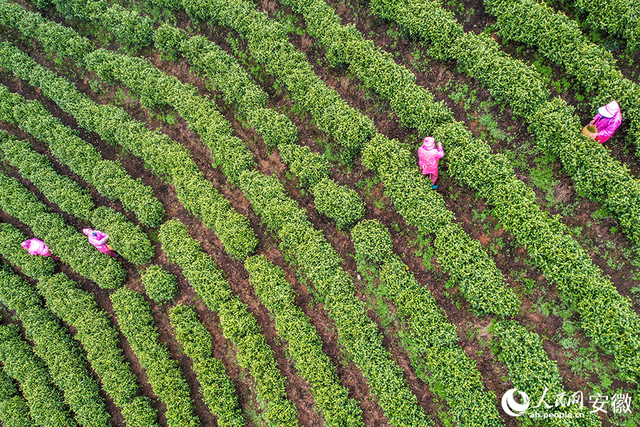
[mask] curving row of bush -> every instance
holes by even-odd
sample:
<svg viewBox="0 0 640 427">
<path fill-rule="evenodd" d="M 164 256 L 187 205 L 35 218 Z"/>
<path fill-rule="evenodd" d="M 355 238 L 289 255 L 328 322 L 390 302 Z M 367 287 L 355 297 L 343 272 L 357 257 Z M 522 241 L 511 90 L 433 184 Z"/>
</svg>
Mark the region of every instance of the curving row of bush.
<svg viewBox="0 0 640 427">
<path fill-rule="evenodd" d="M 527 393 L 531 402 L 539 402 L 545 389 L 547 388 L 546 401 L 550 402 L 555 401 L 557 396 L 564 396 L 564 401 L 570 400 L 573 394 L 565 391 L 557 365 L 549 359 L 538 336 L 517 323 L 513 321 L 500 321 L 495 323 L 489 328 L 489 332 L 494 332 L 494 343 L 500 351 L 497 357 L 507 366 L 512 384 L 518 389 Z M 577 413 L 582 412 L 582 416 L 573 418 L 556 418 L 553 425 L 566 426 L 596 427 L 601 425 L 601 421 L 596 413 L 588 412 L 586 407 L 581 411 L 574 405 L 567 407 L 560 406 L 550 410 L 552 411 Z"/>
<path fill-rule="evenodd" d="M 222 271 L 218 269 L 211 257 L 200 248 L 200 243 L 190 237 L 186 226 L 177 220 L 170 220 L 161 226 L 159 237 L 162 246 L 170 261 L 177 263 L 182 269 L 182 273 L 196 293 L 200 296 L 207 307 L 217 313 L 224 336 L 236 346 L 237 350 L 236 358 L 238 366 L 248 371 L 255 381 L 259 401 L 266 402 L 266 411 L 262 414 L 269 426 L 298 426 L 296 407 L 287 398 L 285 387 L 285 380 L 278 369 L 271 349 L 266 342 L 258 324 L 243 302 L 233 295 Z"/>
<path fill-rule="evenodd" d="M 506 288 L 502 275 L 479 243 L 470 239 L 464 232 L 459 224 L 453 222 L 454 214 L 447 210 L 443 197 L 424 183 L 419 174 L 401 177 L 392 172 L 385 176 L 393 179 L 395 184 L 389 180 L 385 184 L 385 190 L 392 198 L 396 209 L 408 223 L 418 228 L 421 233 L 435 233 L 440 236 L 437 241 L 438 259 L 459 284 L 461 290 L 478 312 L 508 315 L 517 312 L 518 303 L 514 293 Z M 305 58 L 299 57 L 298 53 L 284 36 L 279 35 L 283 31 L 279 24 L 268 19 L 265 13 L 255 11 L 255 6 L 243 0 L 235 0 L 231 2 L 214 1 L 210 2 L 194 1 L 185 6 L 191 15 L 201 19 L 214 19 L 224 25 L 230 26 L 249 38 L 259 36 L 253 35 L 254 27 L 265 27 L 279 40 L 270 47 L 271 53 L 280 63 L 279 67 L 285 70 L 268 71 L 277 75 L 303 60 L 308 65 Z M 414 112 L 419 112 L 422 119 L 429 120 L 429 127 L 436 121 L 442 120 L 442 106 L 434 111 L 417 108 L 416 103 L 424 96 L 433 98 L 423 90 L 417 98 L 405 92 L 407 103 L 412 103 Z M 306 78 L 299 73 L 291 72 L 285 77 L 298 87 L 304 87 Z M 324 114 L 332 114 L 335 121 L 343 120 L 328 97 Z M 411 78 L 403 74 L 391 73 L 389 78 L 404 81 Z M 367 145 L 376 144 L 369 140 L 373 134 L 360 134 Z M 270 58 L 253 50 L 254 55 L 260 61 Z M 332 51 L 328 55 L 338 62 L 339 51 Z M 248 29 L 238 24 L 246 19 L 250 24 Z M 397 191 L 387 191 L 393 183 Z M 353 109 L 354 114 L 364 115 Z M 392 81 L 388 82 L 397 91 Z M 260 35 L 266 37 L 266 31 Z"/>
<path fill-rule="evenodd" d="M 102 195 L 113 200 L 119 200 L 125 209 L 133 212 L 142 224 L 151 227 L 158 226 L 164 215 L 164 208 L 154 195 L 150 187 L 143 184 L 141 180 L 134 180 L 120 163 L 103 159 L 99 152 L 90 144 L 78 137 L 75 131 L 63 124 L 43 107 L 40 102 L 34 100 L 26 101 L 21 95 L 10 92 L 6 86 L 0 84 L 0 120 L 17 126 L 24 131 L 47 144 L 53 156 L 92 186 Z"/>
<path fill-rule="evenodd" d="M 515 176 L 513 169 L 505 156 L 493 154 L 488 144 L 474 139 L 462 123 L 455 121 L 449 111 L 449 122 L 430 127 L 436 140 L 446 141 L 448 146 L 448 164 L 451 175 L 472 189 L 494 206 L 493 212 L 504 228 L 510 232 L 525 249 L 550 281 L 556 283 L 563 299 L 576 308 L 582 319 L 582 326 L 589 337 L 607 353 L 615 355 L 618 366 L 630 379 L 640 377 L 640 360 L 636 350 L 640 349 L 639 318 L 631 308 L 629 299 L 619 295 L 616 289 L 575 240 L 569 236 L 563 224 L 540 209 L 534 192 Z M 319 40 L 329 48 L 341 52 L 355 74 L 386 98 L 393 94 L 388 94 L 389 76 L 381 71 L 400 69 L 391 56 L 383 53 L 360 35 L 354 35 L 339 24 L 339 17 L 321 0 L 301 4 L 296 0 L 285 0 L 306 15 L 309 32 L 319 34 Z M 365 147 L 363 162 L 381 173 L 383 182 L 389 189 L 397 209 L 402 212 L 403 206 L 397 199 L 408 198 L 406 180 L 420 178 L 411 154 L 396 143 L 378 137 Z M 441 111 L 440 104 L 429 102 L 425 96 L 417 109 Z M 417 85 L 409 79 L 404 84 L 419 89 Z M 541 123 L 554 125 L 547 115 Z M 436 236 L 436 247 L 444 234 Z M 338 36 L 348 34 L 348 42 Z M 445 244 L 456 244 L 449 238 Z M 580 139 L 594 145 L 592 141 Z"/>
<path fill-rule="evenodd" d="M 636 155 L 640 157 L 640 86 L 634 82 L 625 78 L 617 67 L 615 60 L 609 51 L 589 41 L 575 22 L 562 13 L 557 13 L 546 4 L 530 0 L 505 1 L 501 0 L 485 0 L 486 12 L 495 16 L 498 31 L 505 41 L 514 40 L 530 46 L 537 46 L 539 52 L 550 60 L 564 67 L 567 73 L 573 76 L 586 91 L 595 93 L 593 104 L 604 105 L 614 99 L 621 105 L 623 121 L 630 123 L 629 132 L 636 145 Z M 608 6 L 613 2 L 607 2 Z"/>
<path fill-rule="evenodd" d="M 175 330 L 176 337 L 184 352 L 193 361 L 193 369 L 196 374 L 205 403 L 217 417 L 217 425 L 221 427 L 241 427 L 246 424 L 238 402 L 238 396 L 231 380 L 228 376 L 221 361 L 211 356 L 212 350 L 212 337 L 203 324 L 198 320 L 197 315 L 193 309 L 182 304 L 178 304 L 170 310 L 171 324 Z"/>
<path fill-rule="evenodd" d="M 223 92 L 225 99 L 236 107 L 239 112 L 264 140 L 268 146 L 279 148 L 282 159 L 305 188 L 309 188 L 314 197 L 318 211 L 331 218 L 336 222 L 337 227 L 343 229 L 355 223 L 364 216 L 364 204 L 356 192 L 344 186 L 339 185 L 329 178 L 329 166 L 323 157 L 311 151 L 309 147 L 296 145 L 297 129 L 288 117 L 266 107 L 267 94 L 253 80 L 234 58 L 214 43 L 201 36 L 189 37 L 184 30 L 165 24 L 154 33 L 154 39 L 159 47 L 174 58 L 183 56 L 188 59 L 193 71 L 200 74 L 217 89 Z"/>
<path fill-rule="evenodd" d="M 121 330 L 131 347 L 145 372 L 154 392 L 166 407 L 165 416 L 169 427 L 195 427 L 201 424 L 195 413 L 195 406 L 191 397 L 187 383 L 175 360 L 171 356 L 165 345 L 159 341 L 159 335 L 155 327 L 151 309 L 148 304 L 140 294 L 130 289 L 121 288 L 110 296 L 113 307 Z"/>
<path fill-rule="evenodd" d="M 67 324 L 76 328 L 77 332 L 74 338 L 80 342 L 94 371 L 98 376 L 105 392 L 119 409 L 127 427 L 157 427 L 156 412 L 152 407 L 149 399 L 140 395 L 136 377 L 119 346 L 119 333 L 112 323 L 107 313 L 99 309 L 93 295 L 83 290 L 64 274 L 60 273 L 39 282 L 37 286 L 39 291 L 46 299 L 48 308 Z"/>
<path fill-rule="evenodd" d="M 243 142 L 232 134 L 231 126 L 218 110 L 213 101 L 200 97 L 197 88 L 189 84 L 183 84 L 176 77 L 167 75 L 144 59 L 124 55 L 102 49 L 98 49 L 85 57 L 88 70 L 94 72 L 103 80 L 112 84 L 121 82 L 140 98 L 141 105 L 146 108 L 151 108 L 171 105 L 185 119 L 192 130 L 200 134 L 210 149 L 215 165 L 222 165 L 222 171 L 231 182 L 236 182 L 239 174 L 246 170 L 251 170 L 255 165 L 252 153 L 247 150 Z"/>
<path fill-rule="evenodd" d="M 88 363 L 77 343 L 72 338 L 68 330 L 62 326 L 59 319 L 45 306 L 43 301 L 34 288 L 23 280 L 4 265 L 0 265 L 0 302 L 10 310 L 14 310 L 22 324 L 26 337 L 34 344 L 33 352 L 46 364 L 54 384 L 63 392 L 65 402 L 73 412 L 78 423 L 86 427 L 110 427 L 110 416 L 106 409 L 105 399 L 99 394 L 99 385 L 89 372 Z"/>
<path fill-rule="evenodd" d="M 91 44 L 88 40 L 81 40 L 74 37 L 75 30 L 64 26 L 50 26 L 40 15 L 29 12 L 21 6 L 8 0 L 0 0 L 0 25 L 10 28 L 19 29 L 20 32 L 31 37 L 35 37 L 42 41 L 45 50 L 61 52 L 62 56 L 81 62 L 85 54 L 89 53 L 92 49 Z"/>
<path fill-rule="evenodd" d="M 62 217 L 54 213 L 49 212 L 48 208 L 41 202 L 25 187 L 13 178 L 0 171 L 0 209 L 29 226 L 35 235 L 46 243 L 50 248 L 52 253 L 78 273 L 97 284 L 102 288 L 111 289 L 117 288 L 122 285 L 125 277 L 125 272 L 119 263 L 112 258 L 97 251 L 88 241 L 84 235 L 65 223 Z"/>
<path fill-rule="evenodd" d="M 252 78 L 233 56 L 224 51 L 221 47 L 204 37 L 198 35 L 190 37 L 185 31 L 168 24 L 164 24 L 158 28 L 154 34 L 155 45 L 174 60 L 184 57 L 188 60 L 192 71 L 204 77 L 212 90 L 218 90 L 222 92 L 226 101 L 236 107 L 240 116 L 261 135 L 268 146 L 274 147 L 284 143 L 295 143 L 298 138 L 298 132 L 296 127 L 286 116 L 268 108 L 266 101 L 268 97 L 264 90 L 255 83 Z"/>
<path fill-rule="evenodd" d="M 366 277 L 366 271 L 374 271 L 379 278 L 379 286 L 372 288 L 378 304 L 385 304 L 385 301 L 392 301 L 396 310 L 394 317 L 399 324 L 403 325 L 402 329 L 407 339 L 402 340 L 402 344 L 406 349 L 415 370 L 422 373 L 421 378 L 429 383 L 431 387 L 449 406 L 448 413 L 455 425 L 500 426 L 504 425 L 495 406 L 495 395 L 486 391 L 480 374 L 473 359 L 469 358 L 460 346 L 455 326 L 451 324 L 427 287 L 421 286 L 399 257 L 392 253 L 392 242 L 390 234 L 378 220 L 364 220 L 354 227 L 351 232 L 358 269 Z"/>
<path fill-rule="evenodd" d="M 123 215 L 110 208 L 104 207 L 96 208 L 89 193 L 68 177 L 60 174 L 56 171 L 46 156 L 33 151 L 30 142 L 18 140 L 4 132 L 0 130 L 0 158 L 17 167 L 21 175 L 35 185 L 49 201 L 57 205 L 60 209 L 109 234 L 111 243 L 116 251 L 131 262 L 138 264 L 144 264 L 149 262 L 153 255 L 153 248 L 150 241 L 141 229 L 132 223 Z"/>
<path fill-rule="evenodd" d="M 0 421 L 4 427 L 34 427 L 34 422 L 30 415 L 26 400 L 19 394 L 17 389 L 10 377 L 0 368 Z"/>
<path fill-rule="evenodd" d="M 19 383 L 21 392 L 27 403 L 31 417 L 36 425 L 42 427 L 78 427 L 68 409 L 64 404 L 62 395 L 58 389 L 53 385 L 51 377 L 43 362 L 36 356 L 28 343 L 21 337 L 19 327 L 14 324 L 2 324 L 0 328 L 0 361 L 3 365 L 4 372 Z"/>
<path fill-rule="evenodd" d="M 223 0 L 210 1 L 196 0 L 182 2 L 182 6 L 193 19 L 204 21 L 212 19 L 221 25 L 233 28 L 247 39 L 249 49 L 254 57 L 265 66 L 267 72 L 275 76 L 278 83 L 287 89 L 289 96 L 312 117 L 319 129 L 330 135 L 342 148 L 342 156 L 344 161 L 351 161 L 361 149 L 363 143 L 375 134 L 375 126 L 372 120 L 347 105 L 334 89 L 328 87 L 314 72 L 305 55 L 289 43 L 285 27 L 269 19 L 267 15 L 256 10 L 254 4 L 240 0 L 227 1 Z"/>
<path fill-rule="evenodd" d="M 196 132 L 200 134 L 211 150 L 215 163 L 220 164 L 225 175 L 233 182 L 237 182 L 238 177 L 243 171 L 253 169 L 255 163 L 251 152 L 247 150 L 242 141 L 231 134 L 231 127 L 224 117 L 218 112 L 215 104 L 199 96 L 195 87 L 182 83 L 175 77 L 166 75 L 143 59 L 131 57 L 100 49 L 85 57 L 87 68 L 108 82 L 122 82 L 141 98 L 141 103 L 147 107 L 168 104 L 175 107 L 179 113 Z M 317 210 L 335 220 L 338 228 L 344 228 L 356 222 L 364 216 L 364 204 L 355 191 L 339 185 L 326 176 L 322 181 L 312 183 L 311 192 L 314 196 Z M 289 150 L 289 158 L 297 155 L 292 161 L 306 165 L 318 158 L 309 150 Z M 327 164 L 322 159 L 320 164 Z"/>
<path fill-rule="evenodd" d="M 68 325 L 75 327 L 77 332 L 74 338 L 80 342 L 93 369 L 99 377 L 103 389 L 120 409 L 127 426 L 132 427 L 157 427 L 156 414 L 147 399 L 138 395 L 138 387 L 135 376 L 118 345 L 119 334 L 112 324 L 108 314 L 98 309 L 94 296 L 83 290 L 63 273 L 53 276 L 54 264 L 50 258 L 30 256 L 19 245 L 27 238 L 19 230 L 9 224 L 0 223 L 0 254 L 14 266 L 19 268 L 23 274 L 38 280 L 37 288 L 46 300 L 47 308 Z"/>
<path fill-rule="evenodd" d="M 110 30 L 111 35 L 115 37 L 118 42 L 130 49 L 139 49 L 148 45 L 152 41 L 153 27 L 152 21 L 148 18 L 143 17 L 136 11 L 128 10 L 117 4 L 109 5 L 105 0 L 86 0 L 76 1 L 54 0 L 36 0 L 36 6 L 40 8 L 48 7 L 50 3 L 54 3 L 58 11 L 68 19 L 79 19 L 97 24 Z M 40 22 L 31 16 L 25 20 L 31 23 L 30 31 L 38 31 L 42 32 L 52 39 L 57 38 L 57 42 L 51 39 L 51 43 L 57 43 L 66 47 L 70 34 L 65 30 L 39 26 Z M 92 50 L 90 44 L 82 43 L 70 48 L 69 53 L 74 54 L 74 59 L 82 63 L 82 55 Z M 0 14 L 10 12 L 17 14 L 15 6 L 6 0 L 0 0 Z"/>
<path fill-rule="evenodd" d="M 371 394 L 376 397 L 385 415 L 391 424 L 398 426 L 422 426 L 431 425 L 427 415 L 418 404 L 415 396 L 408 387 L 401 368 L 393 361 L 389 352 L 384 347 L 376 326 L 367 315 L 364 303 L 354 296 L 355 288 L 351 279 L 342 268 L 342 259 L 325 239 L 323 233 L 315 229 L 306 217 L 306 212 L 297 206 L 296 202 L 287 196 L 282 185 L 276 178 L 251 171 L 241 175 L 240 186 L 250 201 L 255 212 L 282 241 L 281 245 L 296 261 L 306 279 L 313 285 L 314 294 L 335 323 L 339 340 L 346 353 L 367 380 Z"/>
<path fill-rule="evenodd" d="M 287 281 L 283 270 L 269 261 L 265 256 L 261 255 L 248 258 L 245 262 L 245 267 L 249 274 L 249 280 L 260 300 L 274 317 L 277 334 L 288 343 L 287 349 L 294 361 L 297 372 L 309 383 L 311 392 L 327 426 L 364 426 L 362 419 L 362 411 L 355 400 L 349 398 L 347 389 L 340 384 L 334 367 L 322 348 L 322 341 L 306 315 L 295 303 L 295 296 L 291 286 Z"/>
<path fill-rule="evenodd" d="M 27 55 L 7 42 L 0 45 L 0 65 L 41 90 L 64 110 L 76 118 L 80 126 L 97 133 L 107 142 L 119 144 L 144 160 L 145 166 L 157 174 L 167 176 L 175 187 L 177 198 L 185 208 L 216 233 L 230 255 L 238 259 L 243 259 L 255 249 L 257 239 L 246 217 L 234 210 L 229 203 L 204 176 L 192 159 L 187 149 L 160 132 L 148 130 L 145 125 L 135 120 L 120 108 L 110 105 L 99 105 L 80 92 L 70 82 L 38 64 Z"/>
<path fill-rule="evenodd" d="M 588 14 L 585 22 L 591 26 L 623 38 L 627 40 L 627 45 L 629 50 L 637 50 L 640 46 L 640 3 L 636 0 L 609 0 L 605 3 L 595 0 L 575 0 L 570 2 L 573 5 L 579 10 Z"/>
</svg>

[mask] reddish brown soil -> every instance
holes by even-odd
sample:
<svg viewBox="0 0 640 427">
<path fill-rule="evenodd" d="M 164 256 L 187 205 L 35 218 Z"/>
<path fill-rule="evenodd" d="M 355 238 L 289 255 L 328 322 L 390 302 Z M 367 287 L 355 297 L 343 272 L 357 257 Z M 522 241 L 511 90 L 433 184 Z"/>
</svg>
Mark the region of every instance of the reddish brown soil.
<svg viewBox="0 0 640 427">
<path fill-rule="evenodd" d="M 180 117 L 173 126 L 152 117 L 124 90 L 124 99 L 109 85 L 96 94 L 88 83 L 96 77 L 67 66 L 63 72 L 82 90 L 99 103 L 119 101 L 132 116 L 165 133 L 188 148 L 202 172 L 239 212 L 247 216 L 260 241 L 257 251 L 285 269 L 288 278 L 298 296 L 296 302 L 309 317 L 322 339 L 323 347 L 336 368 L 341 382 L 360 403 L 367 427 L 388 425 L 379 405 L 371 397 L 365 380 L 352 362 L 346 361 L 332 322 L 304 284 L 299 281 L 278 250 L 278 242 L 264 230 L 243 193 L 228 183 L 219 169 L 212 168 L 208 150 Z M 550 357 L 558 363 L 566 386 L 572 390 L 588 390 L 587 380 L 573 373 L 568 362 L 570 354 L 556 341 L 564 320 L 556 314 L 542 315 L 537 308 L 538 300 L 558 305 L 555 287 L 548 283 L 509 234 L 499 227 L 482 200 L 478 200 L 473 192 L 458 185 L 448 177 L 446 161 L 442 163 L 438 190 L 467 233 L 481 242 L 522 300 L 522 309 L 517 319 L 545 338 L 544 345 Z M 150 186 L 167 211 L 167 218 L 177 218 L 187 224 L 192 237 L 198 239 L 228 277 L 231 288 L 256 318 L 274 354 L 278 367 L 287 380 L 287 393 L 298 409 L 300 424 L 311 426 L 322 425 L 306 382 L 298 376 L 266 310 L 254 294 L 243 266 L 226 255 L 218 238 L 179 205 L 172 186 L 147 171 L 140 160 L 101 141 L 97 135 L 81 131 L 73 119 L 24 83 L 2 73 L 0 81 L 28 98 L 36 98 L 66 124 L 79 130 L 82 137 L 91 142 L 109 159 L 119 159 L 130 174 Z M 401 254 L 418 281 L 431 291 L 451 322 L 457 326 L 461 347 L 476 361 L 486 388 L 500 397 L 510 386 L 505 366 L 497 360 L 486 344 L 491 336 L 485 331 L 492 318 L 475 316 L 456 288 L 445 290 L 448 277 L 436 263 L 429 271 L 416 254 L 416 234 L 393 209 L 380 184 L 368 188 L 355 185 L 374 176 L 357 161 L 350 169 L 335 164 L 331 175 L 337 182 L 356 189 L 366 202 L 366 218 L 377 218 L 388 227 L 394 239 L 394 252 Z M 345 261 L 345 269 L 356 280 L 357 297 L 370 302 L 369 316 L 377 324 L 385 345 L 402 368 L 409 385 L 422 407 L 432 414 L 436 424 L 441 425 L 435 414 L 446 409 L 434 399 L 427 385 L 417 377 L 397 336 L 397 325 L 388 323 L 375 312 L 376 300 L 366 296 L 365 284 L 357 279 L 353 247 L 347 234 L 337 230 L 331 220 L 316 211 L 312 198 L 287 177 L 286 169 L 277 152 L 269 150 L 253 130 L 242 127 L 234 109 L 222 102 L 218 93 L 208 91 L 203 81 L 189 73 L 189 66 L 184 60 L 177 64 L 163 59 L 151 48 L 143 54 L 164 71 L 198 87 L 201 94 L 214 98 L 240 138 L 247 142 L 256 159 L 261 172 L 277 175 L 286 188 Z M 216 315 L 206 308 L 183 278 L 178 267 L 169 263 L 157 242 L 154 261 L 178 276 L 179 292 L 174 302 L 163 308 L 150 301 L 161 337 L 178 363 L 188 383 L 203 427 L 217 424 L 204 404 L 189 360 L 181 353 L 168 323 L 168 309 L 176 303 L 192 305 L 212 335 L 215 357 L 221 359 L 238 392 L 244 412 L 258 412 L 254 385 L 248 374 L 235 365 L 235 350 L 223 336 Z M 353 23 L 379 46 L 395 54 L 398 62 L 412 68 L 419 84 L 431 90 L 451 108 L 456 119 L 464 122 L 477 136 L 486 130 L 460 103 L 455 103 L 440 91 L 447 83 L 464 84 L 477 91 L 478 101 L 491 99 L 488 91 L 476 82 L 457 73 L 454 64 L 415 60 L 412 52 L 425 50 L 402 37 L 396 41 L 388 30 L 394 28 L 370 16 L 367 9 L 356 2 L 333 3 L 345 23 Z M 617 222 L 608 218 L 596 222 L 590 217 L 599 208 L 578 195 L 557 161 L 553 167 L 556 195 L 565 205 L 579 203 L 571 215 L 563 215 L 561 219 L 569 227 L 583 226 L 580 240 L 596 264 L 609 274 L 621 294 L 631 296 L 633 266 L 622 259 L 620 250 L 631 247 L 623 235 L 612 232 Z M 379 131 L 388 136 L 413 144 L 422 138 L 412 130 L 401 126 L 385 102 L 380 100 L 344 69 L 329 69 L 323 61 L 323 52 L 306 33 L 301 36 L 290 35 L 291 42 L 307 55 L 317 74 L 352 106 L 361 110 L 374 120 Z M 298 127 L 301 142 L 318 152 L 325 152 L 326 136 L 318 130 L 306 114 L 299 116 L 291 112 L 292 103 L 283 89 L 274 90 L 273 81 L 249 56 L 246 65 L 269 94 L 269 106 L 287 113 Z M 503 130 L 510 128 L 517 147 L 531 141 L 522 121 L 513 117 L 508 109 L 495 104 L 489 111 Z M 475 8 L 465 24 L 465 31 L 480 31 L 493 21 L 483 11 L 481 2 L 469 0 L 465 10 Z M 121 335 L 121 345 L 141 384 L 144 396 L 155 397 L 143 371 L 125 339 Z M 238 36 L 224 29 L 201 25 L 198 30 L 230 52 L 234 51 L 226 38 Z M 86 291 L 93 293 L 101 308 L 113 315 L 108 295 L 93 284 L 73 274 Z M 632 151 L 627 154 L 615 141 L 610 146 L 615 157 L 628 164 L 637 177 L 640 167 Z M 103 198 L 61 165 L 53 161 L 59 171 L 74 178 L 92 193 L 97 204 L 111 206 L 123 213 L 122 207 Z M 17 44 L 33 58 L 51 68 L 56 68 L 37 46 Z M 136 266 L 125 263 L 129 276 L 127 287 L 144 292 Z M 604 256 L 607 242 L 615 242 L 614 258 L 623 266 L 620 270 L 611 269 Z M 560 206 L 549 206 L 542 191 L 534 187 L 541 203 L 552 214 L 561 214 Z M 260 6 L 274 15 L 282 8 L 275 1 L 265 0 Z M 535 289 L 527 291 L 514 271 L 535 282 Z M 0 221 L 13 223 L 30 235 L 26 227 L 0 212 Z M 122 425 L 119 411 L 108 401 L 115 425 Z M 493 141 L 495 153 L 511 148 L 507 142 Z M 155 399 L 162 426 L 166 425 L 163 404 Z M 588 341 L 578 329 L 579 348 L 588 347 Z M 527 171 L 516 170 L 518 177 L 531 185 Z M 188 17 L 180 15 L 177 22 L 182 28 L 190 25 Z M 79 229 L 83 224 L 62 212 L 69 223 Z M 23 139 L 28 136 L 14 128 L 0 125 Z M 575 93 L 560 94 L 575 106 Z M 45 146 L 34 142 L 37 151 L 47 153 Z M 534 155 L 527 154 L 528 165 L 535 166 Z M 612 358 L 600 354 L 598 358 L 608 364 Z M 515 425 L 514 420 L 505 418 L 506 425 Z M 484 212 L 489 214 L 483 221 L 477 217 Z M 507 46 L 506 50 L 515 54 L 515 46 Z M 616 380 L 614 386 L 629 387 Z M 638 300 L 634 299 L 634 309 L 639 310 Z M 240 52 L 248 52 L 240 41 Z M 589 115 L 583 105 L 579 113 Z M 155 241 L 156 231 L 148 230 Z"/>
</svg>

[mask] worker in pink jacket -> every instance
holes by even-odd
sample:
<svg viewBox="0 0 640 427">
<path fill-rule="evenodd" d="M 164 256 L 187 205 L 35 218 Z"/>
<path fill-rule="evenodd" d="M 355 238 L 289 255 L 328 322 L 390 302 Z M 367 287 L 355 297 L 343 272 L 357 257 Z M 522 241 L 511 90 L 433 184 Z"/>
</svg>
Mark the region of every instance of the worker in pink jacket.
<svg viewBox="0 0 640 427">
<path fill-rule="evenodd" d="M 436 150 L 434 138 L 430 137 L 425 137 L 423 144 L 418 150 L 419 165 L 423 175 L 431 174 L 430 175 L 434 189 L 438 187 L 435 185 L 438 175 L 438 161 L 445 155 L 440 141 L 438 144 L 438 148 Z"/>
<path fill-rule="evenodd" d="M 21 246 L 28 251 L 29 255 L 39 255 L 47 257 L 50 256 L 56 261 L 59 259 L 51 253 L 49 247 L 42 241 L 38 239 L 34 238 L 21 242 Z"/>
<path fill-rule="evenodd" d="M 597 129 L 597 133 L 592 134 L 591 138 L 596 140 L 597 142 L 602 143 L 608 140 L 612 136 L 616 129 L 620 126 L 622 119 L 621 111 L 618 104 L 615 100 L 598 109 L 598 113 L 589 124 L 591 125 L 595 125 Z"/>
<path fill-rule="evenodd" d="M 89 242 L 95 247 L 102 253 L 106 254 L 112 257 L 118 257 L 119 255 L 106 243 L 109 237 L 106 233 L 98 230 L 93 230 L 90 228 L 86 228 L 82 230 L 84 234 L 88 237 Z"/>
</svg>

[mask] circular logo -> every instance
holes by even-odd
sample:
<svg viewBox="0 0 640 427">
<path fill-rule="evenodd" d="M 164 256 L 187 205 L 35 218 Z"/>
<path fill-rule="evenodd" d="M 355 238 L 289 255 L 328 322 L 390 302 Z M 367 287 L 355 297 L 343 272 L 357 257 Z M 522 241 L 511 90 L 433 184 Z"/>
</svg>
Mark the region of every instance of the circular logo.
<svg viewBox="0 0 640 427">
<path fill-rule="evenodd" d="M 528 408 L 530 404 L 529 398 L 527 394 L 523 391 L 519 391 L 515 388 L 507 390 L 502 398 L 502 407 L 506 414 L 511 416 L 516 417 L 523 415 Z M 516 402 L 514 395 L 516 391 L 519 393 L 523 403 Z"/>
</svg>

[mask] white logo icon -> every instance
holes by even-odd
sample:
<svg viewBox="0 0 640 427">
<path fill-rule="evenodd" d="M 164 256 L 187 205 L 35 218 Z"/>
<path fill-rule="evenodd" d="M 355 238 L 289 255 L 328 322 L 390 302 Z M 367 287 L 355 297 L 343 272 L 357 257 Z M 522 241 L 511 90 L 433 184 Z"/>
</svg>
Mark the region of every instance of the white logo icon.
<svg viewBox="0 0 640 427">
<path fill-rule="evenodd" d="M 502 396 L 502 407 L 506 414 L 515 417 L 521 416 L 529 407 L 530 403 L 528 395 L 524 392 L 514 388 L 509 390 Z M 519 393 L 523 403 L 516 402 L 514 395 L 516 391 Z"/>
</svg>

